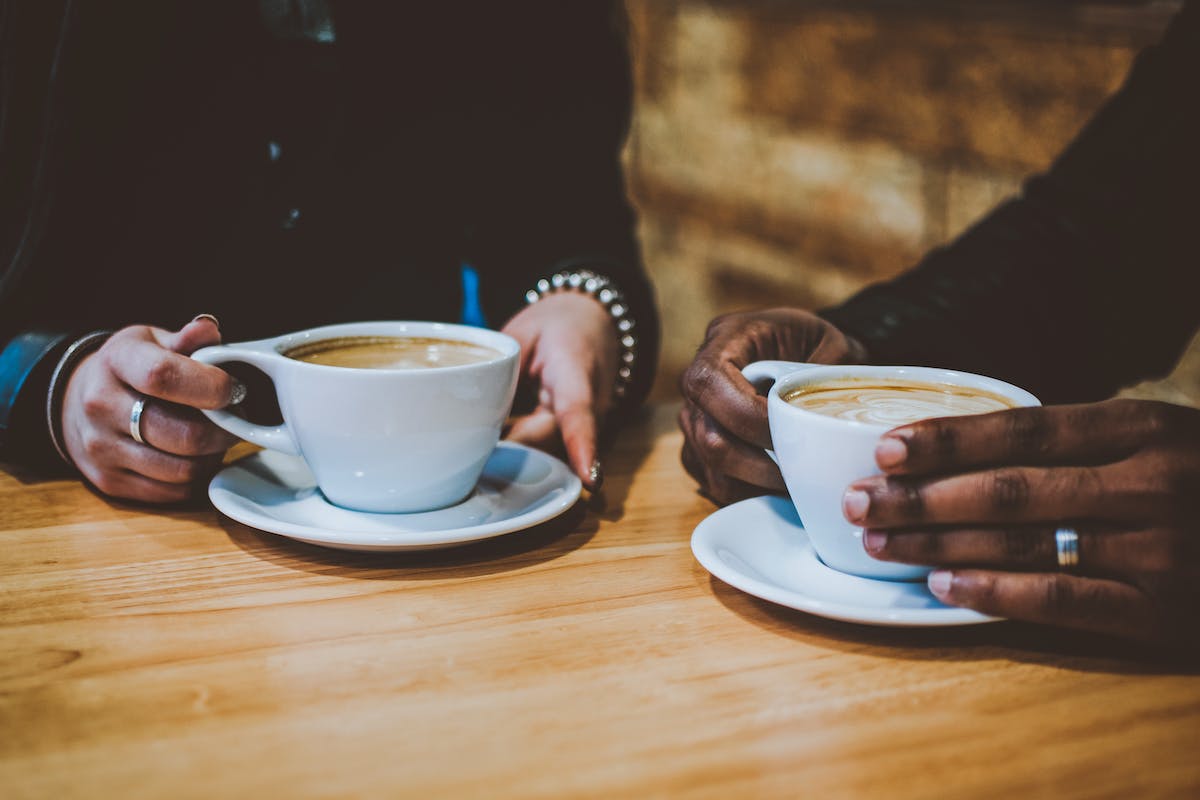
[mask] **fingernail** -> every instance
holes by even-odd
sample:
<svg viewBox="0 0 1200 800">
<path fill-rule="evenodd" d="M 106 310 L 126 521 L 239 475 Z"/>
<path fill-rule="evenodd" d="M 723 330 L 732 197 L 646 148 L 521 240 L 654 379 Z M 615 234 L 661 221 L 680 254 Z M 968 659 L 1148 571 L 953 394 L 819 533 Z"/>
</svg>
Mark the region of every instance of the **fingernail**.
<svg viewBox="0 0 1200 800">
<path fill-rule="evenodd" d="M 205 319 L 212 321 L 215 326 L 219 329 L 220 325 L 219 320 L 215 316 L 211 314 L 204 313 L 200 314 L 193 318 L 192 322 L 196 322 Z"/>
<path fill-rule="evenodd" d="M 942 570 L 930 572 L 927 580 L 928 586 L 931 592 L 940 599 L 944 598 L 948 596 L 952 585 L 953 576 L 950 571 Z"/>
<path fill-rule="evenodd" d="M 866 492 L 859 489 L 850 489 L 846 491 L 843 500 L 843 509 L 845 517 L 848 521 L 857 523 L 862 521 L 865 517 L 869 507 L 870 501 L 870 497 Z"/>
<path fill-rule="evenodd" d="M 903 463 L 907 457 L 907 445 L 905 441 L 895 436 L 884 436 L 876 447 L 876 460 L 878 465 L 884 469 L 897 466 Z"/>
<path fill-rule="evenodd" d="M 600 462 L 597 458 L 592 463 L 589 469 L 588 474 L 590 485 L 590 491 L 594 492 L 600 489 L 604 481 L 604 471 Z"/>
<path fill-rule="evenodd" d="M 888 537 L 887 533 L 875 530 L 866 530 L 863 535 L 863 543 L 866 550 L 871 553 L 877 553 L 883 550 L 887 543 Z"/>
<path fill-rule="evenodd" d="M 246 385 L 240 381 L 234 380 L 230 395 L 229 406 L 237 406 L 245 400 L 248 391 Z"/>
</svg>

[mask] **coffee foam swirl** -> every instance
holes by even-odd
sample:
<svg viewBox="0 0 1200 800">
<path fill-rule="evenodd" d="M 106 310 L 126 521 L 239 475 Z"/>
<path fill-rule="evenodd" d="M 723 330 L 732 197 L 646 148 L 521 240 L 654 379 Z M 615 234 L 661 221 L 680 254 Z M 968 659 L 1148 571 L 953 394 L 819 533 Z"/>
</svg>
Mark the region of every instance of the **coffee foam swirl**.
<svg viewBox="0 0 1200 800">
<path fill-rule="evenodd" d="M 359 336 L 329 339 L 304 344 L 286 351 L 285 355 L 296 360 L 329 366 L 365 369 L 401 369 L 408 370 L 469 365 L 498 358 L 501 354 L 494 349 L 466 341 L 420 337 Z"/>
<path fill-rule="evenodd" d="M 792 406 L 839 419 L 879 425 L 896 426 L 930 418 L 985 413 L 1014 407 L 1014 403 L 1001 396 L 982 390 L 944 384 L 929 384 L 914 382 L 899 382 L 887 385 L 857 384 L 847 382 L 836 385 L 825 384 L 802 388 L 791 393 L 785 398 Z"/>
</svg>

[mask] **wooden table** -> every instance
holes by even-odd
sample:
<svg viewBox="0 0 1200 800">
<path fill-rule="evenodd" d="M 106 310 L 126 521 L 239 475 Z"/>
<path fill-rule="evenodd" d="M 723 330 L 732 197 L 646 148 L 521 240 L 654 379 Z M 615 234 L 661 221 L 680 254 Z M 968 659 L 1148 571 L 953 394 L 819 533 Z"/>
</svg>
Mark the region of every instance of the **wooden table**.
<svg viewBox="0 0 1200 800">
<path fill-rule="evenodd" d="M 165 512 L 108 502 L 73 482 L 37 482 L 15 471 L 0 472 L 0 791 L 3 798 L 394 796 L 435 797 L 836 797 L 1097 797 L 1200 796 L 1200 678 L 1193 667 L 1139 658 L 1132 647 L 1010 623 L 936 631 L 878 629 L 831 622 L 761 602 L 712 578 L 693 560 L 688 543 L 693 527 L 712 510 L 678 466 L 674 408 L 658 407 L 624 436 L 610 461 L 605 509 L 580 508 L 558 523 L 453 551 L 384 557 L 324 550 L 246 528 L 207 509 Z"/>
</svg>

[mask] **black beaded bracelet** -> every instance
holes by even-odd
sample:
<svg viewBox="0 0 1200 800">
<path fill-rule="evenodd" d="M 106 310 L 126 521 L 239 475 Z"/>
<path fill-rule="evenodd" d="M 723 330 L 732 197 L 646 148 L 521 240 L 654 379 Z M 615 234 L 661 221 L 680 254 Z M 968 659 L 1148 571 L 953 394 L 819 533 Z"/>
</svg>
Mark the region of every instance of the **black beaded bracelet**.
<svg viewBox="0 0 1200 800">
<path fill-rule="evenodd" d="M 577 291 L 592 297 L 607 310 L 616 327 L 619 349 L 619 364 L 614 396 L 619 399 L 624 398 L 632 381 L 635 367 L 638 358 L 636 324 L 629 312 L 629 307 L 620 289 L 607 277 L 586 269 L 561 271 L 547 278 L 540 279 L 525 295 L 528 304 L 533 304 L 543 297 L 562 291 Z"/>
</svg>

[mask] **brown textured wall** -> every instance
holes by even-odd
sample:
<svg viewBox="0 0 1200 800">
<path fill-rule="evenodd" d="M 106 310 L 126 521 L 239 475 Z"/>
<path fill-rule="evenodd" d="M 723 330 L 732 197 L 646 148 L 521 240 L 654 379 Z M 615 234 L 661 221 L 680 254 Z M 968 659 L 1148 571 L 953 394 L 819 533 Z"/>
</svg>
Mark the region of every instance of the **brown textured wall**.
<svg viewBox="0 0 1200 800">
<path fill-rule="evenodd" d="M 1177 3 L 1114 6 L 1026 2 L 808 2 L 796 0 L 628 0 L 638 100 L 627 156 L 631 192 L 639 209 L 646 258 L 661 295 L 666 333 L 660 395 L 666 395 L 699 342 L 708 319 L 728 310 L 776 304 L 819 306 L 838 301 L 869 281 L 897 273 L 931 247 L 947 240 L 1018 187 L 1024 177 L 1043 168 L 1120 83 L 1138 49 L 1159 36 Z M 1170 384 L 1150 392 L 1184 402 L 1200 400 L 1200 368 L 1186 365 Z"/>
</svg>

